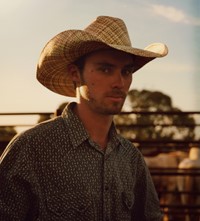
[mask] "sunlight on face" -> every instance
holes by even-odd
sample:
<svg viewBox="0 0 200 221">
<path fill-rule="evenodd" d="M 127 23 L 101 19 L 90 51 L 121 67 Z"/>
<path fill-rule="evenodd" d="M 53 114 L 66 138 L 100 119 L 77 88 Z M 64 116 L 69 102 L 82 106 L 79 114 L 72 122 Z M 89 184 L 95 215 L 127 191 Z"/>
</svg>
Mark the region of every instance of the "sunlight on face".
<svg viewBox="0 0 200 221">
<path fill-rule="evenodd" d="M 103 50 L 94 52 L 87 57 L 85 63 L 84 69 L 81 77 L 82 81 L 79 90 L 80 98 L 81 102 L 87 105 L 87 107 L 96 112 L 103 114 L 108 114 L 110 115 L 119 113 L 121 110 L 123 105 L 131 83 L 132 81 L 132 74 L 134 65 L 132 56 L 126 53 L 112 49 L 107 50 Z"/>
</svg>

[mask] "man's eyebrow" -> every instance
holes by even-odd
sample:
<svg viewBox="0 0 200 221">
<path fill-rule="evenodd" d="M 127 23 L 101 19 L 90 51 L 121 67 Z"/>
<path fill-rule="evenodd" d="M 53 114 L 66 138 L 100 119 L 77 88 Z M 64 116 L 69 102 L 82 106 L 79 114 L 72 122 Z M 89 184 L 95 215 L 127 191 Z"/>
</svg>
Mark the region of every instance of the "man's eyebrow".
<svg viewBox="0 0 200 221">
<path fill-rule="evenodd" d="M 123 66 L 125 67 L 122 67 L 126 69 L 127 68 L 135 68 L 135 65 L 132 63 L 128 64 Z"/>
<path fill-rule="evenodd" d="M 116 65 L 111 63 L 105 62 L 96 62 L 95 65 L 100 65 L 104 66 L 115 67 Z M 124 65 L 123 68 L 133 68 L 135 65 L 132 63 L 131 63 Z"/>
<path fill-rule="evenodd" d="M 116 65 L 106 62 L 96 62 L 95 65 L 99 65 L 106 66 L 114 67 Z"/>
</svg>

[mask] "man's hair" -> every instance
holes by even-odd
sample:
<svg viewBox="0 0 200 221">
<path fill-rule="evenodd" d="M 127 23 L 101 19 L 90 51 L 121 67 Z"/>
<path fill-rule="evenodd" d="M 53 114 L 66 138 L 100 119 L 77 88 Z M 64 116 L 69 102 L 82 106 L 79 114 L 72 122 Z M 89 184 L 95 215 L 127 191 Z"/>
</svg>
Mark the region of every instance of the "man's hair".
<svg viewBox="0 0 200 221">
<path fill-rule="evenodd" d="M 74 62 L 72 63 L 77 66 L 80 72 L 81 73 L 82 73 L 84 68 L 85 62 L 87 55 L 87 54 L 80 57 Z"/>
</svg>

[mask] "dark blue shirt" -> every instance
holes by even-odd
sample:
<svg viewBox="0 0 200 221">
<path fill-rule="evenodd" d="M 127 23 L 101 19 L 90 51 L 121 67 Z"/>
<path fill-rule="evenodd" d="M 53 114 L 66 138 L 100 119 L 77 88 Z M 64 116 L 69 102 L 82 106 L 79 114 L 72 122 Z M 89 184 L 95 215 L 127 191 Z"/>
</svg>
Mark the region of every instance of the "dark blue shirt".
<svg viewBox="0 0 200 221">
<path fill-rule="evenodd" d="M 132 221 L 156 221 L 161 220 L 161 215 L 158 198 L 148 169 L 139 150 L 132 145 L 133 144 L 118 134 L 113 124 L 109 133 L 109 143 L 104 151 L 94 142 L 90 139 L 89 135 L 78 118 L 73 112 L 74 103 L 71 103 L 64 111 L 62 115 L 51 120 L 40 124 L 15 137 L 7 147 L 1 158 L 0 171 L 0 220 L 5 221 L 20 221 L 25 220 L 30 221 L 34 220 L 41 221 Z"/>
</svg>

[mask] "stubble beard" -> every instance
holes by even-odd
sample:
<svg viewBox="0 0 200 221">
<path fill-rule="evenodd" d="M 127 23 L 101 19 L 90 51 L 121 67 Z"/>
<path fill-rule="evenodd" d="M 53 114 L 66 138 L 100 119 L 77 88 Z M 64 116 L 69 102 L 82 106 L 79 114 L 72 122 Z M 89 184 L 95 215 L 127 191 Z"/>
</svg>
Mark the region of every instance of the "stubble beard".
<svg viewBox="0 0 200 221">
<path fill-rule="evenodd" d="M 101 101 L 97 98 L 93 97 L 90 92 L 87 88 L 85 88 L 83 93 L 80 92 L 81 96 L 85 101 L 92 111 L 102 115 L 106 115 L 106 116 L 119 114 L 121 111 L 125 101 L 126 95 L 126 93 L 121 91 L 117 89 L 115 89 L 108 93 L 104 94 L 102 99 Z M 106 101 L 107 97 L 111 97 L 113 96 L 117 96 L 122 97 L 122 101 L 121 102 L 117 101 Z M 83 83 L 85 83 L 84 79 L 82 77 L 82 85 L 83 85 L 87 86 Z"/>
<path fill-rule="evenodd" d="M 89 105 L 93 111 L 94 111 L 102 115 L 115 115 L 120 113 L 122 109 L 124 102 L 125 101 L 118 103 L 120 102 L 111 102 L 108 104 L 105 102 L 96 102 L 96 100 L 92 98 L 91 97 L 89 101 L 88 99 Z"/>
</svg>

